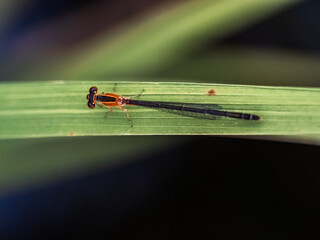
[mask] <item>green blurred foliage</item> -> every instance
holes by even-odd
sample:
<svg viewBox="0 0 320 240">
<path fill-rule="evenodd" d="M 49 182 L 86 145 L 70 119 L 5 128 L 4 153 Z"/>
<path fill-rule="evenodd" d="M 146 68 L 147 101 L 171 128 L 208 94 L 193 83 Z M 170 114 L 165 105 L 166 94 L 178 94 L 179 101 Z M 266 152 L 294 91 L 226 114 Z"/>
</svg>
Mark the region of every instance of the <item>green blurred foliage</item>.
<svg viewBox="0 0 320 240">
<path fill-rule="evenodd" d="M 196 80 L 202 82 L 211 82 L 228 84 L 243 84 L 258 85 L 281 86 L 301 86 L 316 87 L 320 86 L 320 57 L 316 55 L 306 54 L 296 52 L 244 47 L 225 47 L 219 48 L 208 54 L 203 55 L 182 61 L 178 64 L 174 65 L 171 69 L 160 75 L 177 79 L 187 79 L 192 81 Z"/>
<path fill-rule="evenodd" d="M 111 138 L 101 137 L 46 138 L 22 139 L 0 140 L 0 163 L 2 167 L 0 169 L 0 195 L 32 186 L 39 186 L 68 177 L 72 177 L 90 172 L 96 171 L 102 168 L 113 167 L 119 165 L 124 164 L 137 158 L 160 152 L 163 147 L 168 148 L 172 148 L 186 141 L 181 137 L 175 137 L 170 139 L 163 137 L 150 136 L 146 138 L 142 137 L 115 137 Z"/>
<path fill-rule="evenodd" d="M 21 73 L 20 79 L 43 80 L 47 79 L 54 80 L 58 79 L 69 80 L 86 80 L 90 79 L 103 80 L 109 77 L 155 77 L 171 68 L 171 66 L 189 59 L 197 52 L 203 52 L 208 42 L 217 41 L 227 36 L 235 33 L 281 10 L 285 7 L 302 1 L 296 0 L 211 0 L 203 0 L 199 1 L 190 1 L 174 5 L 170 5 L 166 8 L 160 9 L 158 13 L 119 27 L 113 34 L 108 33 L 88 42 L 70 54 L 50 64 L 30 66 L 31 72 L 27 73 Z M 215 74 L 216 78 L 221 77 Z"/>
</svg>

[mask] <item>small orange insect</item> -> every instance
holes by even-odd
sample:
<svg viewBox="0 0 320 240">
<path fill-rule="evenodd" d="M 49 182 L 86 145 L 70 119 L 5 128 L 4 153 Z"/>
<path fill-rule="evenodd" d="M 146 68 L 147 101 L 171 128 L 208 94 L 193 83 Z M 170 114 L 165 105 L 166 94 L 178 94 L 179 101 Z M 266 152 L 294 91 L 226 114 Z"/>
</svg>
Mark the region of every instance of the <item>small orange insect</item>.
<svg viewBox="0 0 320 240">
<path fill-rule="evenodd" d="M 130 125 L 132 128 L 132 123 L 129 117 L 128 112 L 123 106 L 129 104 L 130 106 L 129 100 L 130 99 L 113 93 L 106 93 L 102 92 L 101 94 L 97 94 L 98 88 L 94 86 L 89 89 L 89 93 L 87 96 L 88 103 L 88 107 L 92 109 L 96 107 L 96 102 L 100 108 L 104 107 L 102 105 L 106 106 L 110 111 L 111 112 L 113 111 L 112 107 L 116 107 L 126 112 L 126 115 Z"/>
<path fill-rule="evenodd" d="M 122 110 L 127 111 L 123 106 L 130 103 L 128 103 L 129 98 L 126 98 L 122 96 L 112 93 L 106 93 L 102 92 L 101 94 L 97 94 L 98 88 L 94 86 L 89 89 L 89 93 L 87 96 L 88 103 L 88 107 L 92 109 L 95 108 L 96 102 L 102 109 L 102 105 L 104 105 L 111 111 L 112 111 L 112 107 L 116 107 Z"/>
</svg>

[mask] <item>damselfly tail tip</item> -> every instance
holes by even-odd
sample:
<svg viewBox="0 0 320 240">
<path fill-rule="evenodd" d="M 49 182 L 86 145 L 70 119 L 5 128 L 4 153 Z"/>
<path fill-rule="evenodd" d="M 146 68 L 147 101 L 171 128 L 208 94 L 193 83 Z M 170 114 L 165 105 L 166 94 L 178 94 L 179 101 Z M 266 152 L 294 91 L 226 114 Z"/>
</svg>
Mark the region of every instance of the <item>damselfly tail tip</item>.
<svg viewBox="0 0 320 240">
<path fill-rule="evenodd" d="M 261 120 L 261 117 L 256 115 L 254 115 L 253 120 Z"/>
<path fill-rule="evenodd" d="M 261 120 L 261 117 L 257 115 L 250 114 L 247 119 L 248 120 Z"/>
</svg>

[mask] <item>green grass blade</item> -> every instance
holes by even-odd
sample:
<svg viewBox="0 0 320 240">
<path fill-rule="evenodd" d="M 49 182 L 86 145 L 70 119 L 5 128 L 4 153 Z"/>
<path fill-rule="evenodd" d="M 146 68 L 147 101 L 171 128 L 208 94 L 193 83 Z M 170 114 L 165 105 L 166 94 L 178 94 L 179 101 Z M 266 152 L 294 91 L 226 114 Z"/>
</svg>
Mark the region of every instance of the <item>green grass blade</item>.
<svg viewBox="0 0 320 240">
<path fill-rule="evenodd" d="M 171 66 L 171 64 L 178 62 L 205 45 L 209 41 L 217 40 L 236 32 L 293 3 L 302 2 L 298 0 L 206 0 L 200 1 L 192 1 L 174 6 L 153 17 L 144 19 L 136 22 L 117 32 L 112 36 L 100 37 L 96 42 L 92 41 L 87 46 L 83 46 L 80 51 L 69 58 L 51 66 L 51 70 L 44 70 L 37 66 L 34 73 L 29 74 L 30 78 L 47 79 L 51 76 L 62 79 L 75 79 L 79 80 L 94 79 L 102 79 L 106 76 L 138 76 L 149 74 L 149 76 Z M 24 72 L 22 78 L 27 77 Z"/>
<path fill-rule="evenodd" d="M 320 134 L 320 88 L 297 88 L 207 84 L 178 83 L 124 82 L 119 83 L 117 87 L 117 93 L 126 96 L 134 96 L 143 89 L 145 90 L 140 99 L 155 101 L 183 102 L 209 104 L 219 104 L 223 110 L 256 114 L 263 118 L 259 121 L 248 121 L 235 119 L 221 118 L 214 120 L 197 119 L 134 106 L 127 106 L 134 127 L 130 128 L 124 112 L 120 110 L 115 110 L 105 118 L 106 109 L 89 109 L 86 105 L 86 97 L 89 87 L 96 85 L 100 91 L 111 92 L 115 83 L 103 81 L 73 81 L 69 82 L 61 81 L 54 82 L 20 83 L 10 83 L 0 84 L 0 138 L 4 139 L 13 138 L 22 138 L 60 136 L 137 135 L 228 135 L 309 134 Z M 207 92 L 212 89 L 216 92 L 216 96 L 208 96 Z"/>
</svg>

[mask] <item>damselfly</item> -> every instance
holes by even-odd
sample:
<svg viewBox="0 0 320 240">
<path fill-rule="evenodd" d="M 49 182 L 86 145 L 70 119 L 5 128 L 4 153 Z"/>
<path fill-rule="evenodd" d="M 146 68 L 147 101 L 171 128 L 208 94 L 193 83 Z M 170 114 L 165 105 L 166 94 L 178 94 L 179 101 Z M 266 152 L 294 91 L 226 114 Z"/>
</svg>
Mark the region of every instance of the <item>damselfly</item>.
<svg viewBox="0 0 320 240">
<path fill-rule="evenodd" d="M 112 107 L 115 107 L 125 111 L 131 127 L 132 123 L 129 117 L 127 109 L 124 108 L 125 105 L 130 105 L 163 110 L 172 113 L 191 117 L 209 119 L 214 119 L 217 117 L 224 117 L 240 119 L 247 120 L 261 120 L 260 116 L 252 114 L 246 113 L 233 112 L 218 110 L 222 108 L 215 104 L 210 105 L 210 108 L 208 104 L 181 103 L 171 102 L 149 101 L 131 99 L 128 97 L 121 96 L 113 93 L 105 93 L 97 94 L 98 88 L 93 86 L 89 89 L 89 93 L 87 96 L 88 104 L 88 108 L 94 109 L 97 103 L 100 107 L 105 106 L 112 112 Z"/>
</svg>

